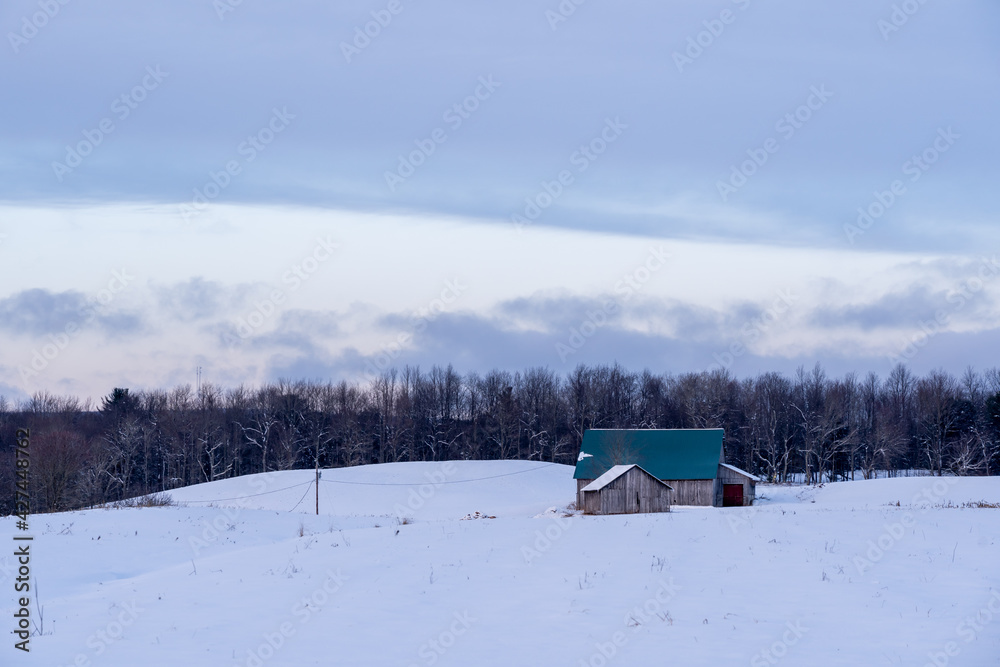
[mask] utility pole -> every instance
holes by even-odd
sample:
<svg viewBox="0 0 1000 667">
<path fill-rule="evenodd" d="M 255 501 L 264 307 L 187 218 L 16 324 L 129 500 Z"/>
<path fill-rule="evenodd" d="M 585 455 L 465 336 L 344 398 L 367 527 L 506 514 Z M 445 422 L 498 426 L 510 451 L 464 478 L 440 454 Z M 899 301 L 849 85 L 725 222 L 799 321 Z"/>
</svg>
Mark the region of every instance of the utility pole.
<svg viewBox="0 0 1000 667">
<path fill-rule="evenodd" d="M 316 473 L 315 483 L 316 515 L 319 516 L 319 485 L 321 476 L 319 468 L 319 438 L 317 437 L 316 443 L 315 466 L 315 475 Z"/>
</svg>

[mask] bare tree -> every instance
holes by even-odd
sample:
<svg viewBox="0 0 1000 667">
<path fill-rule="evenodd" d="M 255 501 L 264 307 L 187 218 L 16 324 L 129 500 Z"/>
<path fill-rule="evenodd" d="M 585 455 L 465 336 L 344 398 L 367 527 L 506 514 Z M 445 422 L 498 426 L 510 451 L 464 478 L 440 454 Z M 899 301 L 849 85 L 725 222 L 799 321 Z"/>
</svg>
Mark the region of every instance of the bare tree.
<svg viewBox="0 0 1000 667">
<path fill-rule="evenodd" d="M 940 476 L 945 469 L 949 440 L 953 435 L 961 413 L 955 409 L 959 391 L 958 384 L 952 376 L 943 371 L 937 370 L 916 382 L 916 401 L 921 418 L 918 425 L 918 441 L 921 446 L 921 454 L 930 469 Z"/>
<path fill-rule="evenodd" d="M 59 511 L 70 508 L 74 502 L 71 496 L 73 488 L 82 469 L 85 447 L 80 434 L 63 429 L 48 431 L 44 431 L 34 434 L 31 441 L 33 465 L 31 475 L 32 486 L 41 499 L 41 509 L 45 511 Z"/>
<path fill-rule="evenodd" d="M 792 389 L 790 381 L 776 373 L 767 373 L 757 377 L 756 381 L 747 390 L 749 399 L 745 408 L 748 424 L 747 428 L 753 456 L 757 465 L 761 466 L 765 478 L 771 481 L 787 481 L 793 435 L 790 423 L 789 409 Z"/>
</svg>

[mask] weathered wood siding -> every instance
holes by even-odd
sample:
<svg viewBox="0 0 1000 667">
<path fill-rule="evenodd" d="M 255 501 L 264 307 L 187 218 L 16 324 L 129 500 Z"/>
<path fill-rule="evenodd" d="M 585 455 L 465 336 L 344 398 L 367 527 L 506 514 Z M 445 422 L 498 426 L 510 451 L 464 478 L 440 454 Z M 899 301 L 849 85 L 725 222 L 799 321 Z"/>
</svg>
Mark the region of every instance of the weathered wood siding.
<svg viewBox="0 0 1000 667">
<path fill-rule="evenodd" d="M 670 511 L 670 498 L 671 490 L 639 468 L 633 468 L 600 490 L 583 492 L 583 510 L 589 514 L 613 514 L 666 512 Z"/>
<path fill-rule="evenodd" d="M 744 488 L 743 496 L 745 505 L 752 505 L 755 495 L 755 481 L 720 465 L 717 472 L 717 478 L 713 480 L 661 480 L 673 488 L 669 501 L 674 505 L 715 506 L 722 507 L 723 503 L 723 484 L 743 484 Z M 594 480 L 577 480 L 577 509 L 585 509 L 582 489 Z"/>
<path fill-rule="evenodd" d="M 661 480 L 674 489 L 671 495 L 671 503 L 675 505 L 683 505 L 722 506 L 722 485 L 715 480 Z M 577 480 L 577 509 L 585 509 L 582 489 L 594 480 Z"/>
<path fill-rule="evenodd" d="M 719 465 L 717 474 L 719 482 L 717 492 L 716 506 L 722 507 L 723 491 L 722 484 L 743 484 L 743 500 L 744 506 L 752 505 L 755 498 L 755 481 L 749 477 Z"/>
<path fill-rule="evenodd" d="M 594 480 L 592 479 L 577 479 L 577 500 L 576 505 L 577 509 L 584 510 L 584 501 L 582 489 Z"/>
<path fill-rule="evenodd" d="M 721 506 L 721 485 L 717 480 L 709 479 L 707 480 L 661 480 L 673 488 L 672 501 L 673 505 L 691 505 L 710 506 L 714 505 Z M 720 500 L 715 503 L 716 494 Z"/>
</svg>

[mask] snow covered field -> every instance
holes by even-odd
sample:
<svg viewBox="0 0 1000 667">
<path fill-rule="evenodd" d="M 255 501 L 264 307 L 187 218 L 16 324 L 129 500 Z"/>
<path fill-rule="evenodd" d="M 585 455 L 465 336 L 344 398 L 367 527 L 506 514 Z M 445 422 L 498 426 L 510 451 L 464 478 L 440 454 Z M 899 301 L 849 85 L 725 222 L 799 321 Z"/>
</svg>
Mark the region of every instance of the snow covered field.
<svg viewBox="0 0 1000 667">
<path fill-rule="evenodd" d="M 758 506 L 732 509 L 677 507 L 671 514 L 591 517 L 564 512 L 574 498 L 573 468 L 530 461 L 393 464 L 324 471 L 317 517 L 311 471 L 272 473 L 195 486 L 170 492 L 178 506 L 85 511 L 32 517 L 32 567 L 44 608 L 44 635 L 32 637 L 30 655 L 14 650 L 12 634 L 0 652 L 0 665 L 123 666 L 489 665 L 966 665 L 1000 665 L 1000 509 L 959 507 L 968 501 L 1000 502 L 1000 478 L 897 478 L 802 487 L 758 486 Z M 3 616 L 12 631 L 14 559 L 6 546 L 0 559 Z M 5 545 L 11 545 L 14 518 L 0 520 Z"/>
</svg>

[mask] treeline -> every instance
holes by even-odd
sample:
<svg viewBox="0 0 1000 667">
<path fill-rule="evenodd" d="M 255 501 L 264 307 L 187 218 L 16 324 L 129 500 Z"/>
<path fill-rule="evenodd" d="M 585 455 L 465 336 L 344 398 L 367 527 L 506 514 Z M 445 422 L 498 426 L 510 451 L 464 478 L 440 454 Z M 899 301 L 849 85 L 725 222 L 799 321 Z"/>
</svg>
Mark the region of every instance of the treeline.
<svg viewBox="0 0 1000 667">
<path fill-rule="evenodd" d="M 727 460 L 770 481 L 785 481 L 796 475 L 812 482 L 918 468 L 938 474 L 985 475 L 1000 472 L 1000 368 L 980 373 L 970 369 L 959 378 L 940 370 L 918 378 L 900 364 L 883 379 L 874 374 L 830 379 L 818 364 L 811 372 L 800 369 L 792 378 L 772 372 L 741 380 L 724 371 L 669 375 L 630 371 L 617 366 L 580 366 L 564 377 L 546 368 L 461 375 L 450 367 L 392 369 L 367 384 L 281 381 L 261 387 L 181 386 L 168 391 L 115 389 L 96 406 L 41 392 L 17 406 L 0 399 L 0 448 L 9 464 L 0 466 L 0 480 L 8 490 L 14 487 L 13 451 L 16 428 L 30 427 L 33 511 L 66 510 L 212 480 L 273 470 L 347 466 L 387 462 L 465 459 L 524 459 L 573 464 L 587 428 L 724 428 Z"/>
</svg>

